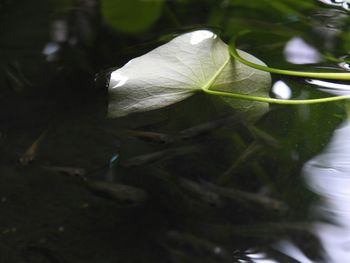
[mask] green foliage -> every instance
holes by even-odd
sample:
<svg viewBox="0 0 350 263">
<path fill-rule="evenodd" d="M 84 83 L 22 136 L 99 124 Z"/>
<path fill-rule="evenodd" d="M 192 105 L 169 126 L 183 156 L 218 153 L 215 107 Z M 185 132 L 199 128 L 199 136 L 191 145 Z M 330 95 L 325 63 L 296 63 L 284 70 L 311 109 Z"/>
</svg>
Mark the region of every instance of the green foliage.
<svg viewBox="0 0 350 263">
<path fill-rule="evenodd" d="M 159 17 L 161 13 L 163 2 L 163 0 L 151 0 L 147 1 L 141 0 L 101 0 L 101 10 L 104 21 L 112 28 L 115 30 L 130 33 L 138 33 L 147 30 Z"/>
</svg>

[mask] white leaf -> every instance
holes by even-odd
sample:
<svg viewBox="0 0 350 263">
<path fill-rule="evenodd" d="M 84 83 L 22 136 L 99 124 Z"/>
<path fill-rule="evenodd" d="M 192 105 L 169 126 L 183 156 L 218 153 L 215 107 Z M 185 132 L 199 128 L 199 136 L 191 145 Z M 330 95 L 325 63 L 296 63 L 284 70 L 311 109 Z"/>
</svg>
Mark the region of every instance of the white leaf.
<svg viewBox="0 0 350 263">
<path fill-rule="evenodd" d="M 125 65 L 111 74 L 109 89 L 110 98 L 109 105 L 109 117 L 120 117 L 131 113 L 151 110 L 161 108 L 185 99 L 206 87 L 210 89 L 227 91 L 236 93 L 267 97 L 271 81 L 269 73 L 254 69 L 232 59 L 228 51 L 227 45 L 213 32 L 206 30 L 199 30 L 178 36 L 169 42 L 155 49 L 144 55 L 131 60 Z M 262 106 L 267 110 L 268 104 L 248 101 L 241 101 L 226 98 L 225 101 L 235 108 L 242 110 L 250 110 L 255 109 L 255 105 L 259 105 L 259 113 Z M 239 51 L 241 56 L 255 63 L 262 64 L 264 63 L 243 51 Z"/>
</svg>

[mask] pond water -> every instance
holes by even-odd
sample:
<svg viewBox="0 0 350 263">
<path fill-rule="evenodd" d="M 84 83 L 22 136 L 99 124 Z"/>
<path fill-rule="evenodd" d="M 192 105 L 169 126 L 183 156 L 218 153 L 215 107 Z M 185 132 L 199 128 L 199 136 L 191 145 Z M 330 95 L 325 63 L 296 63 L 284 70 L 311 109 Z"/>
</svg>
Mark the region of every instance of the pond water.
<svg viewBox="0 0 350 263">
<path fill-rule="evenodd" d="M 314 72 L 349 72 L 349 1 L 325 0 L 214 0 L 149 0 L 23 1 L 0 0 L 0 151 L 0 262 L 22 263 L 175 262 L 252 262 L 256 263 L 313 262 L 340 263 L 350 262 L 350 139 L 349 106 L 347 101 L 307 105 L 270 105 L 268 111 L 253 119 L 229 107 L 218 97 L 200 93 L 171 105 L 155 110 L 135 113 L 119 118 L 108 118 L 108 83 L 111 72 L 134 58 L 144 54 L 184 33 L 200 29 L 213 31 L 227 44 L 242 30 L 250 30 L 249 34 L 238 39 L 238 47 L 265 62 L 269 67 Z M 309 99 L 349 94 L 350 84 L 346 81 L 292 77 L 272 74 L 270 97 L 282 99 Z"/>
</svg>

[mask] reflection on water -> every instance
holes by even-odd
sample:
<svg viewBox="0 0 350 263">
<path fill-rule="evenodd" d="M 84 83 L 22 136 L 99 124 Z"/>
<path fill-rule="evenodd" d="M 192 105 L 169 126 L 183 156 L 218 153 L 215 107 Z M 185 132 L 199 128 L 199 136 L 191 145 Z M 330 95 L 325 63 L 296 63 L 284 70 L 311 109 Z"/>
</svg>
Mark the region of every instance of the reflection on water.
<svg viewBox="0 0 350 263">
<path fill-rule="evenodd" d="M 312 46 L 304 41 L 302 38 L 298 37 L 294 37 L 288 41 L 285 47 L 284 51 L 284 55 L 287 61 L 294 64 L 308 64 L 317 63 L 321 61 L 321 56 L 317 49 Z"/>
<path fill-rule="evenodd" d="M 51 33 L 51 37 L 52 41 L 58 42 L 62 43 L 67 41 L 68 39 L 68 25 L 67 21 L 63 20 L 56 20 L 52 22 L 50 33 Z"/>
<path fill-rule="evenodd" d="M 349 84 L 345 84 L 332 82 L 322 80 L 312 79 L 306 79 L 305 82 L 309 84 L 318 86 L 321 91 L 327 92 L 331 94 L 338 95 L 348 95 L 350 92 L 350 86 Z"/>
<path fill-rule="evenodd" d="M 42 53 L 45 55 L 48 62 L 52 62 L 58 60 L 59 58 L 59 52 L 62 48 L 62 44 L 68 41 L 69 34 L 68 33 L 68 25 L 67 21 L 63 20 L 59 19 L 61 20 L 56 20 L 51 23 L 51 27 L 50 34 L 51 41 L 46 44 L 43 49 Z"/>
<path fill-rule="evenodd" d="M 286 255 L 290 256 L 289 257 L 294 259 L 298 261 L 298 262 L 307 263 L 312 263 L 312 261 L 308 258 L 305 255 L 297 246 L 288 240 L 282 240 L 284 241 L 280 241 L 277 245 L 276 248 Z"/>
<path fill-rule="evenodd" d="M 339 263 L 345 262 L 344 259 L 350 258 L 350 250 L 347 248 L 350 242 L 350 147 L 350 121 L 345 121 L 335 132 L 329 144 L 322 153 L 318 155 L 306 163 L 304 167 L 305 178 L 307 185 L 310 189 L 321 197 L 321 201 L 315 209 L 322 217 L 331 223 L 320 222 L 315 225 L 316 234 L 320 237 L 330 262 Z"/>
<path fill-rule="evenodd" d="M 54 61 L 57 57 L 58 56 L 56 56 L 60 49 L 60 45 L 58 43 L 54 42 L 50 42 L 46 44 L 42 52 L 46 57 L 47 61 L 50 62 Z"/>
<path fill-rule="evenodd" d="M 348 71 L 350 71 L 350 67 L 349 63 L 345 62 L 342 62 L 338 64 L 340 67 Z"/>
<path fill-rule="evenodd" d="M 338 63 L 338 66 L 348 71 L 350 71 L 350 65 L 348 61 L 349 57 L 347 56 L 343 56 L 339 58 L 341 59 L 339 60 L 345 60 L 342 62 Z"/>
<path fill-rule="evenodd" d="M 348 10 L 350 9 L 349 4 L 347 0 L 317 0 L 325 4 L 338 7 L 342 7 L 343 9 Z"/>
<path fill-rule="evenodd" d="M 276 81 L 272 87 L 272 91 L 275 96 L 280 99 L 290 99 L 292 94 L 292 92 L 290 88 L 284 81 L 279 80 L 277 81 Z"/>
<path fill-rule="evenodd" d="M 240 263 L 277 263 L 279 262 L 272 259 L 268 258 L 268 256 L 264 253 L 263 252 L 247 251 L 246 258 L 247 259 L 241 259 L 237 261 Z"/>
</svg>

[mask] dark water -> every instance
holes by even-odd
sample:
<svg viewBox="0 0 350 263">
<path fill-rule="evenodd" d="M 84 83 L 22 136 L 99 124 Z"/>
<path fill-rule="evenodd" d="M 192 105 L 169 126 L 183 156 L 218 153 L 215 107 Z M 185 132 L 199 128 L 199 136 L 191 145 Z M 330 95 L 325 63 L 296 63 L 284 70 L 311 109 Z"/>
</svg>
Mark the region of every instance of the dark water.
<svg viewBox="0 0 350 263">
<path fill-rule="evenodd" d="M 271 105 L 269 112 L 255 123 L 250 123 L 212 98 L 200 94 L 163 109 L 112 119 L 106 118 L 108 101 L 107 86 L 109 73 L 132 58 L 150 51 L 178 34 L 200 28 L 215 30 L 226 41 L 243 29 L 250 29 L 254 33 L 239 40 L 239 47 L 253 54 L 272 67 L 314 71 L 348 71 L 349 21 L 347 1 L 247 0 L 197 1 L 193 0 L 156 2 L 148 1 L 118 1 L 111 8 L 108 1 L 0 1 L 0 263 L 33 262 L 37 263 L 160 262 L 329 262 L 350 263 L 349 156 L 350 152 L 348 110 L 347 102 L 340 102 L 314 105 L 282 106 Z M 271 97 L 304 99 L 349 93 L 349 85 L 345 82 L 284 77 L 272 75 Z M 111 27 L 107 11 L 100 12 L 99 5 L 117 13 L 122 10 L 125 21 Z"/>
</svg>

